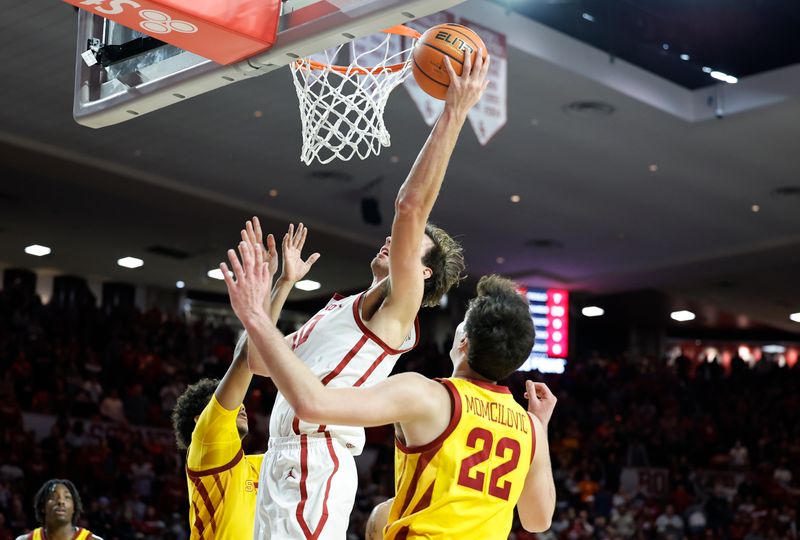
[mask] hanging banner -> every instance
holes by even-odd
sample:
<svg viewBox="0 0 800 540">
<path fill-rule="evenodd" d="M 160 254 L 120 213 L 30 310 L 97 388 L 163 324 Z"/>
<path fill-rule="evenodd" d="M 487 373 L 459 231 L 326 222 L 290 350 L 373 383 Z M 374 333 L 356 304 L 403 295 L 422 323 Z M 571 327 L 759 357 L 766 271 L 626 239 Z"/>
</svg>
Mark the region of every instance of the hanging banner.
<svg viewBox="0 0 800 540">
<path fill-rule="evenodd" d="M 440 115 L 444 107 L 444 101 L 433 98 L 423 91 L 417 84 L 413 76 L 408 77 L 404 83 L 406 89 L 422 115 L 423 119 L 428 126 L 432 126 Z M 421 33 L 436 25 L 455 22 L 455 16 L 446 10 L 429 16 L 410 21 L 405 24 Z"/>
<path fill-rule="evenodd" d="M 470 28 L 476 32 L 484 42 L 488 53 L 491 57 L 488 76 L 489 82 L 487 89 L 479 102 L 467 115 L 479 142 L 485 146 L 497 132 L 504 127 L 507 121 L 507 44 L 505 35 L 489 29 L 479 24 L 466 19 L 460 19 L 455 22 Z"/>
</svg>

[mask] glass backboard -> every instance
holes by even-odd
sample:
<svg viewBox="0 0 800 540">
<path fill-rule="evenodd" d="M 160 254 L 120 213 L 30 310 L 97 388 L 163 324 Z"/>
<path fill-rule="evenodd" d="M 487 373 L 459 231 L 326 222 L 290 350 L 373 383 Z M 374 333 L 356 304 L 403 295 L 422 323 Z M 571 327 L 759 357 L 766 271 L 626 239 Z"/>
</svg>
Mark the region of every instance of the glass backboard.
<svg viewBox="0 0 800 540">
<path fill-rule="evenodd" d="M 294 60 L 381 30 L 399 24 L 443 10 L 458 4 L 461 0 L 290 0 L 284 3 L 277 39 L 273 47 L 242 62 L 224 66 L 155 39 L 83 10 L 79 11 L 74 104 L 73 111 L 75 120 L 84 126 L 97 128 L 120 123 L 215 89 L 249 78 L 263 75 L 286 65 Z"/>
</svg>

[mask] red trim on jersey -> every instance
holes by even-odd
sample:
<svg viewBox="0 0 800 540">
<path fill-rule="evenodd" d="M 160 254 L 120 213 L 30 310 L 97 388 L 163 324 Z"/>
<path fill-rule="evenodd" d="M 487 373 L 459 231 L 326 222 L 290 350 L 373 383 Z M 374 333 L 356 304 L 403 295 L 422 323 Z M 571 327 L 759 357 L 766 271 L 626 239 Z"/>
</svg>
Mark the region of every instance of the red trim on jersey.
<svg viewBox="0 0 800 540">
<path fill-rule="evenodd" d="M 417 346 L 420 338 L 418 317 L 414 318 L 415 339 L 414 344 L 405 349 L 395 349 L 389 346 L 369 329 L 361 318 L 360 307 L 366 292 L 362 292 L 353 303 L 353 313 L 356 324 L 363 333 L 382 348 L 387 353 L 393 355 L 398 355 L 409 351 Z"/>
<path fill-rule="evenodd" d="M 210 517 L 210 524 L 213 532 L 216 534 L 215 508 L 210 499 L 210 496 L 205 486 L 199 478 L 193 478 L 192 480 L 198 493 L 203 501 Z"/>
<path fill-rule="evenodd" d="M 43 540 L 47 540 L 46 531 L 45 527 L 40 527 L 35 529 L 29 533 L 26 537 L 27 540 L 33 540 L 36 530 L 40 530 L 40 533 Z M 71 540 L 77 540 L 84 530 L 86 530 L 81 527 L 77 527 L 75 532 Z M 89 531 L 89 536 L 93 536 L 91 532 Z"/>
<path fill-rule="evenodd" d="M 340 373 L 344 370 L 344 369 L 365 344 L 368 338 L 367 336 L 362 336 L 359 340 L 344 357 L 334 369 L 324 377 L 321 381 L 323 385 L 326 385 Z"/>
<path fill-rule="evenodd" d="M 220 494 L 220 501 L 224 501 L 225 499 L 225 489 L 218 474 L 214 474 L 214 480 L 218 490 Z"/>
<path fill-rule="evenodd" d="M 193 526 L 198 533 L 200 540 L 203 540 L 203 534 L 205 527 L 204 523 L 200 517 L 199 510 L 196 503 L 192 500 L 192 505 L 194 509 L 195 515 L 195 521 Z"/>
<path fill-rule="evenodd" d="M 359 340 L 332 371 L 327 374 L 320 382 L 325 386 L 332 380 L 339 375 L 366 343 L 369 338 L 366 336 L 362 336 Z M 299 434 L 299 418 L 295 416 L 293 423 L 293 427 L 295 434 Z M 327 425 L 319 425 L 316 431 L 321 433 L 325 431 Z"/>
<path fill-rule="evenodd" d="M 532 417 L 530 413 L 527 413 L 531 426 L 532 445 L 531 450 L 531 464 L 534 459 L 536 447 L 536 436 L 534 422 Z"/>
<path fill-rule="evenodd" d="M 384 351 L 370 366 L 364 374 L 354 383 L 354 387 L 358 387 L 362 385 L 380 364 L 384 360 L 388 354 Z"/>
<path fill-rule="evenodd" d="M 400 529 L 395 537 L 395 540 L 407 540 L 410 528 L 409 526 L 406 526 L 401 529 Z"/>
<path fill-rule="evenodd" d="M 236 455 L 227 463 L 221 466 L 210 469 L 199 471 L 190 469 L 187 465 L 186 472 L 188 477 L 193 479 L 218 474 L 230 469 L 239 463 L 244 457 L 243 450 L 240 448 Z"/>
<path fill-rule="evenodd" d="M 444 385 L 449 392 L 451 400 L 451 418 L 449 424 L 441 434 L 432 441 L 424 445 L 417 447 L 410 447 L 405 445 L 399 438 L 395 437 L 395 443 L 399 450 L 407 454 L 427 452 L 441 445 L 447 437 L 451 434 L 458 424 L 460 420 L 462 412 L 462 404 L 460 395 L 454 384 L 447 379 L 436 379 L 436 381 Z"/>
<path fill-rule="evenodd" d="M 499 393 L 506 394 L 511 394 L 511 391 L 505 386 L 498 385 L 482 380 L 468 378 L 464 378 L 469 382 L 487 390 Z"/>
<path fill-rule="evenodd" d="M 317 540 L 321 534 L 327 521 L 329 514 L 327 507 L 327 502 L 330 492 L 332 480 L 339 467 L 339 461 L 333 446 L 331 435 L 327 432 L 325 435 L 327 447 L 333 463 L 333 469 L 327 481 L 320 520 L 313 534 L 304 518 L 303 513 L 308 497 L 308 493 L 306 484 L 308 472 L 308 462 L 307 435 L 301 435 L 301 474 L 300 489 L 301 499 L 297 506 L 296 517 L 306 539 L 307 540 Z"/>
<path fill-rule="evenodd" d="M 334 293 L 331 299 L 333 301 L 337 301 L 342 299 L 346 297 L 338 293 Z"/>
<path fill-rule="evenodd" d="M 432 496 L 434 489 L 435 483 L 435 479 L 430 485 L 426 491 L 412 511 L 411 514 L 415 514 L 425 509 L 430 506 L 432 500 Z"/>
<path fill-rule="evenodd" d="M 417 485 L 422 474 L 430 462 L 439 451 L 440 447 L 438 447 L 430 451 L 425 452 L 420 456 L 418 460 L 406 493 L 406 496 L 401 507 L 399 515 L 401 518 L 407 516 L 406 512 L 417 490 Z"/>
</svg>

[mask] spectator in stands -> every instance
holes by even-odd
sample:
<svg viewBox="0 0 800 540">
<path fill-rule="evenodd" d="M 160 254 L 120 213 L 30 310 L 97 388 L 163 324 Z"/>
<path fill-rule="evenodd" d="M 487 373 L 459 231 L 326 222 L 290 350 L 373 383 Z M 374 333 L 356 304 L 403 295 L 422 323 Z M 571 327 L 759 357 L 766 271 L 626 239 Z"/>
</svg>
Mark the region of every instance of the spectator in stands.
<svg viewBox="0 0 800 540">
<path fill-rule="evenodd" d="M 684 526 L 683 519 L 675 513 L 674 508 L 671 504 L 667 504 L 664 511 L 656 520 L 655 523 L 657 532 L 662 536 L 671 539 L 680 540 L 683 538 L 684 530 Z"/>
</svg>

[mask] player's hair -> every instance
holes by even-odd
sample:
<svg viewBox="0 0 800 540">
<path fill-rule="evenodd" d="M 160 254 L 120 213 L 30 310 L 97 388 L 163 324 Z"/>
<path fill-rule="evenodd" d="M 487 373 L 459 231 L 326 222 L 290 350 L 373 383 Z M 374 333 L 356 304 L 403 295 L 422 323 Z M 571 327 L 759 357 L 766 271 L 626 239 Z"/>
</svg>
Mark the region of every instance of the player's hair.
<svg viewBox="0 0 800 540">
<path fill-rule="evenodd" d="M 187 387 L 178 399 L 172 413 L 172 420 L 177 446 L 181 450 L 186 450 L 191 442 L 192 434 L 195 424 L 195 417 L 200 415 L 209 402 L 219 383 L 218 379 L 205 378 Z"/>
<path fill-rule="evenodd" d="M 432 223 L 427 223 L 424 233 L 432 240 L 433 245 L 422 258 L 422 264 L 432 269 L 432 276 L 424 281 L 424 293 L 422 303 L 422 307 L 431 307 L 439 305 L 442 296 L 454 285 L 458 283 L 462 276 L 465 266 L 462 246 L 446 232 Z"/>
<path fill-rule="evenodd" d="M 465 329 L 469 345 L 467 358 L 469 366 L 477 373 L 492 381 L 504 379 L 520 367 L 530 355 L 534 341 L 535 333 L 527 301 L 516 291 L 517 287 L 514 282 L 496 275 L 490 275 L 481 277 L 477 287 L 477 296 L 470 301 L 466 320 Z"/>
<path fill-rule="evenodd" d="M 75 486 L 70 480 L 64 479 L 50 479 L 44 483 L 34 496 L 34 512 L 37 523 L 41 526 L 45 526 L 45 508 L 48 497 L 51 495 L 59 484 L 65 486 L 70 493 L 73 500 L 74 511 L 71 522 L 75 525 L 83 511 L 82 501 L 78 492 Z"/>
</svg>

